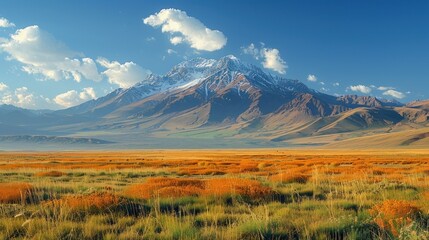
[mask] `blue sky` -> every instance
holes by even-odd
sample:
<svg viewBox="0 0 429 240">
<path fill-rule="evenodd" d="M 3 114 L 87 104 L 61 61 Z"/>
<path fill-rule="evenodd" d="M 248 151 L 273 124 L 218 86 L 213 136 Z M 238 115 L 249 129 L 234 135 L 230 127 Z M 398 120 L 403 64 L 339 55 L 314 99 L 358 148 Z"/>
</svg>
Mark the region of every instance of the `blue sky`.
<svg viewBox="0 0 429 240">
<path fill-rule="evenodd" d="M 93 98 L 100 97 L 119 87 L 127 87 L 142 79 L 150 73 L 163 74 L 180 61 L 196 57 L 217 58 L 232 54 L 249 63 L 257 65 L 269 72 L 287 78 L 300 80 L 312 88 L 330 94 L 353 94 L 370 95 L 407 102 L 412 100 L 429 98 L 427 91 L 429 87 L 429 1 L 240 1 L 71 1 L 38 1 L 3 0 L 0 7 L 0 102 L 27 108 L 46 108 L 57 109 L 72 106 Z"/>
</svg>

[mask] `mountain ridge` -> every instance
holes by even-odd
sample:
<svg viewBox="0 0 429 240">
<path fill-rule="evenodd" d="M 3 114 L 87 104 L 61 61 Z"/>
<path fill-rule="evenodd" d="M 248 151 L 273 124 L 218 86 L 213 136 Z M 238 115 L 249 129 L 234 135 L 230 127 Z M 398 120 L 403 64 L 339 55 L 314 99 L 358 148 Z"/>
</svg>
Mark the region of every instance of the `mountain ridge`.
<svg viewBox="0 0 429 240">
<path fill-rule="evenodd" d="M 8 110 L 0 106 L 0 111 L 17 111 L 21 114 L 8 118 L 9 114 L 0 115 L 0 123 L 7 125 L 21 123 L 20 127 L 31 128 L 54 135 L 71 135 L 112 137 L 125 134 L 150 137 L 156 139 L 196 137 L 213 136 L 221 141 L 225 139 L 245 139 L 257 142 L 262 141 L 288 142 L 290 139 L 323 135 L 369 131 L 375 134 L 380 132 L 411 128 L 422 128 L 427 126 L 429 117 L 429 101 L 415 102 L 404 104 L 391 100 L 379 99 L 375 97 L 353 95 L 333 96 L 313 90 L 300 81 L 283 78 L 266 73 L 256 66 L 245 64 L 231 54 L 217 60 L 200 58 L 184 61 L 175 66 L 164 75 L 151 75 L 146 79 L 127 89 L 117 89 L 104 96 L 67 109 L 50 112 L 39 112 Z M 18 117 L 26 120 L 16 121 Z"/>
</svg>

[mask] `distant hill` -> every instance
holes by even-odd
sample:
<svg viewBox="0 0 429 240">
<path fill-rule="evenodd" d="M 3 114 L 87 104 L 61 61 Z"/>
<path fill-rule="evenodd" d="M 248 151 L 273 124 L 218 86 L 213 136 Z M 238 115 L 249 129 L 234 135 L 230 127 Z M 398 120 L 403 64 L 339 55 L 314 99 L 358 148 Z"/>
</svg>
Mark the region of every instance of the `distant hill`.
<svg viewBox="0 0 429 240">
<path fill-rule="evenodd" d="M 26 143 L 43 144 L 47 143 L 64 144 L 109 144 L 114 142 L 112 142 L 106 141 L 98 139 L 92 138 L 86 138 L 68 137 L 46 136 L 38 136 L 22 135 L 18 135 L 16 136 L 0 136 L 0 142 L 19 143 Z"/>
</svg>

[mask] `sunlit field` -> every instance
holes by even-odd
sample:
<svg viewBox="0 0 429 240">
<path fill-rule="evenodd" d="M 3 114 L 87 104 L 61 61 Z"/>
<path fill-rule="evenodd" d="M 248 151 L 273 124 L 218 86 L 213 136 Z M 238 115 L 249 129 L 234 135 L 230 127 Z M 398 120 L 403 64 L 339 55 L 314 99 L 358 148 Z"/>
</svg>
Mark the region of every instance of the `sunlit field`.
<svg viewBox="0 0 429 240">
<path fill-rule="evenodd" d="M 420 150 L 390 151 L 268 150 L 165 150 L 110 152 L 56 152 L 0 153 L 0 239 L 429 239 L 429 151 Z"/>
</svg>

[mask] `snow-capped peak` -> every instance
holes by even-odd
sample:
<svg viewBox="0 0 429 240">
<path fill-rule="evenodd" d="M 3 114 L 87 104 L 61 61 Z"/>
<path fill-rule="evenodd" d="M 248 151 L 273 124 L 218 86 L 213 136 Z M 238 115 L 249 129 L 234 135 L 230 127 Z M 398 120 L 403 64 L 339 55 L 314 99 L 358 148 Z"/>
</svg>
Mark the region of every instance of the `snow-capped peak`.
<svg viewBox="0 0 429 240">
<path fill-rule="evenodd" d="M 233 55 L 227 55 L 227 56 L 220 58 L 217 62 L 215 66 L 218 69 L 225 68 L 229 70 L 234 71 L 247 72 L 249 69 L 249 67 L 241 62 L 238 58 Z"/>
<path fill-rule="evenodd" d="M 227 55 L 223 58 L 228 58 L 235 61 L 239 61 L 239 59 L 233 55 L 231 54 L 232 55 Z"/>
<path fill-rule="evenodd" d="M 172 71 L 174 71 L 174 69 L 187 68 L 209 68 L 213 66 L 217 61 L 214 59 L 207 59 L 199 57 L 194 59 L 193 59 L 182 62 L 173 67 Z"/>
<path fill-rule="evenodd" d="M 119 89 L 109 94 L 105 99 L 121 106 L 137 101 L 156 94 L 182 90 L 193 88 L 200 93 L 205 94 L 206 98 L 219 91 L 230 90 L 237 91 L 240 96 L 243 93 L 248 93 L 250 90 L 259 89 L 270 91 L 277 94 L 294 91 L 303 92 L 312 92 L 305 85 L 299 82 L 276 77 L 266 73 L 260 68 L 256 66 L 243 63 L 236 57 L 232 55 L 227 55 L 218 60 L 201 58 L 196 58 L 179 63 L 164 75 L 159 75 L 151 74 L 146 79 L 127 89 Z M 103 99 L 93 104 L 99 104 Z"/>
</svg>

